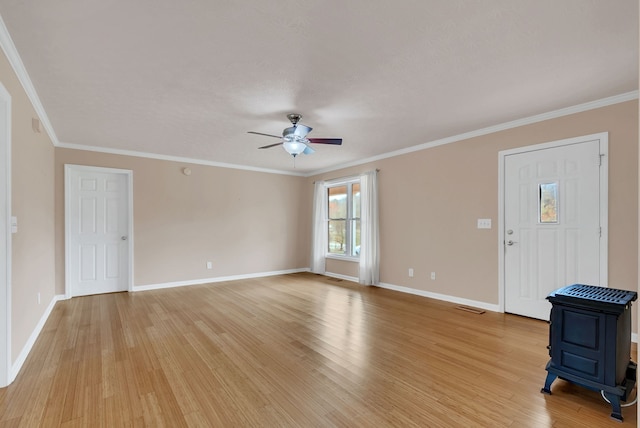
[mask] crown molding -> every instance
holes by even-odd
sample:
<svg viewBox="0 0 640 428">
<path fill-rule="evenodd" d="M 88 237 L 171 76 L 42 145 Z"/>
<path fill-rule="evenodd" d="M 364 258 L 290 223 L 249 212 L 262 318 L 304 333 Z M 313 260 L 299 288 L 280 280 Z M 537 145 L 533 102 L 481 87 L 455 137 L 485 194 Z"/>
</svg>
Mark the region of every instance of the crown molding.
<svg viewBox="0 0 640 428">
<path fill-rule="evenodd" d="M 264 168 L 219 162 L 183 157 L 150 153 L 146 152 L 141 152 L 123 149 L 116 149 L 60 142 L 55 146 L 61 148 L 79 150 L 136 157 L 185 163 L 241 170 L 256 172 L 304 177 L 306 174 L 294 172 Z"/>
<path fill-rule="evenodd" d="M 306 177 L 309 177 L 350 167 L 356 166 L 384 159 L 398 156 L 456 142 L 501 131 L 565 116 L 637 99 L 639 98 L 639 91 L 636 90 L 618 95 L 605 98 L 528 117 L 460 134 L 453 136 L 440 139 L 414 146 L 355 161 L 324 169 L 318 170 L 305 174 Z"/>
<path fill-rule="evenodd" d="M 501 131 L 611 105 L 636 99 L 640 96 L 637 90 L 605 98 L 528 117 L 433 141 L 367 158 L 305 173 L 298 173 L 287 171 L 262 168 L 195 159 L 124 150 L 73 144 L 60 142 L 57 137 L 49 119 L 4 22 L 0 15 L 0 46 L 4 52 L 24 89 L 54 146 L 65 148 L 131 156 L 172 161 L 227 168 L 294 176 L 310 177 L 321 174 L 427 149 Z"/>
<path fill-rule="evenodd" d="M 310 177 L 325 173 L 339 170 L 423 150 L 501 131 L 595 109 L 633 100 L 639 98 L 639 90 L 629 92 L 536 115 L 444 138 L 406 148 L 359 160 L 305 173 L 298 173 L 282 170 L 269 169 L 189 158 L 118 149 L 82 145 L 60 142 L 54 143 L 57 147 L 146 158 L 172 161 L 218 167 L 293 176 Z"/>
<path fill-rule="evenodd" d="M 7 57 L 11 65 L 34 108 L 47 134 L 51 140 L 54 146 L 58 146 L 59 141 L 52 126 L 44 108 L 39 98 L 32 82 L 4 22 L 0 15 L 0 46 Z"/>
</svg>

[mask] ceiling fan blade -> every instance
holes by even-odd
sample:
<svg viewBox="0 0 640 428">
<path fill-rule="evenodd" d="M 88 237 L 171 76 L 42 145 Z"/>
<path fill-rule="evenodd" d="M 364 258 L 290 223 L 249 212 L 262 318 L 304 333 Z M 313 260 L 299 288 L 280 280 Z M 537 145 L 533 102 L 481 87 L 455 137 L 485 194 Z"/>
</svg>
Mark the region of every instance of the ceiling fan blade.
<svg viewBox="0 0 640 428">
<path fill-rule="evenodd" d="M 307 126 L 302 124 L 296 124 L 295 127 L 294 131 L 294 135 L 304 138 L 313 128 Z"/>
<path fill-rule="evenodd" d="M 305 149 L 302 153 L 306 155 L 308 155 L 314 153 L 315 151 L 314 149 L 307 145 Z"/>
<path fill-rule="evenodd" d="M 248 133 L 252 134 L 265 136 L 277 138 L 283 138 L 280 136 L 278 136 L 270 134 L 263 133 L 251 131 L 248 131 Z"/>
<path fill-rule="evenodd" d="M 338 145 L 342 145 L 342 139 L 340 138 L 310 138 L 308 139 L 310 143 L 319 144 L 327 144 Z"/>
<path fill-rule="evenodd" d="M 261 149 L 265 149 L 273 147 L 279 146 L 283 144 L 282 142 L 278 143 L 273 144 L 260 147 L 258 148 Z"/>
</svg>

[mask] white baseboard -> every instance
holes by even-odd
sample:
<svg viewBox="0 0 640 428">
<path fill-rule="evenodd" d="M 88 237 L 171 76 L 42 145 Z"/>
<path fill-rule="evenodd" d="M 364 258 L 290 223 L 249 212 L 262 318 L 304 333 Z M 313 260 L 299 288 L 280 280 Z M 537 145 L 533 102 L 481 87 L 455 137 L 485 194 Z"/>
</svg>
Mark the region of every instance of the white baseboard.
<svg viewBox="0 0 640 428">
<path fill-rule="evenodd" d="M 134 287 L 132 291 L 141 291 L 202 284 L 217 282 L 246 279 L 271 276 L 303 272 L 309 272 L 308 268 L 296 269 L 241 275 L 186 281 L 147 285 Z M 53 309 L 57 301 L 69 299 L 66 295 L 55 295 L 43 314 L 41 318 L 16 359 L 11 366 L 9 375 L 8 384 L 14 381 L 17 375 L 21 369 Z"/>
<path fill-rule="evenodd" d="M 263 277 L 303 272 L 309 272 L 308 268 L 296 269 L 241 275 L 186 281 L 147 285 L 135 287 L 133 291 L 142 291 L 167 288 L 203 284 L 217 282 Z M 458 304 L 475 307 L 495 312 L 500 312 L 498 305 L 446 295 L 385 283 L 378 283 L 378 287 L 448 302 Z M 12 383 L 21 369 L 45 324 L 57 302 L 66 299 L 65 295 L 55 295 L 40 319 L 16 360 L 11 367 L 9 375 L 8 384 Z M 324 275 L 354 282 L 358 282 L 358 278 L 327 272 Z M 638 333 L 632 333 L 631 338 L 632 342 L 638 343 Z"/>
<path fill-rule="evenodd" d="M 358 283 L 359 283 L 359 278 L 340 274 L 328 272 L 326 272 L 322 275 L 326 276 L 336 278 L 353 282 Z"/>
<path fill-rule="evenodd" d="M 55 295 L 43 314 L 41 318 L 31 334 L 17 358 L 15 362 L 12 364 L 8 379 L 9 383 L 13 382 L 18 374 L 44 326 L 52 311 L 56 303 L 61 300 L 65 300 L 65 295 Z"/>
<path fill-rule="evenodd" d="M 500 312 L 499 305 L 452 296 L 430 292 L 386 283 L 380 283 L 375 286 L 383 288 L 420 296 L 457 304 L 474 307 L 495 312 Z"/>
<path fill-rule="evenodd" d="M 451 296 L 414 289 L 412 288 L 385 283 L 380 283 L 376 286 L 383 288 L 426 297 L 457 304 L 479 308 L 495 312 L 501 312 L 498 305 Z M 638 343 L 638 333 L 631 333 L 631 342 Z M 332 274 L 327 273 L 326 276 L 332 276 Z"/>
<path fill-rule="evenodd" d="M 227 281 L 232 281 L 236 280 L 249 279 L 279 275 L 304 272 L 308 272 L 310 268 L 298 268 L 300 269 L 295 269 L 257 273 L 251 274 L 236 275 L 221 277 L 207 278 L 185 281 L 181 281 L 146 285 L 134 286 L 132 290 L 133 292 L 154 290 L 161 289 L 186 286 L 197 285 Z"/>
</svg>

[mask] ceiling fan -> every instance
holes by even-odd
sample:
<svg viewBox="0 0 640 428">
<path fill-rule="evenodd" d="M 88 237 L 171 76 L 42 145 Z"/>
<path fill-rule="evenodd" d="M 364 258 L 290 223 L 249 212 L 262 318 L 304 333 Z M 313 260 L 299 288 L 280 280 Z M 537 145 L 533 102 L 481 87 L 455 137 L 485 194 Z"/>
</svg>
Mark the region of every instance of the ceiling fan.
<svg viewBox="0 0 640 428">
<path fill-rule="evenodd" d="M 258 149 L 265 149 L 282 145 L 285 150 L 295 158 L 298 154 L 311 154 L 316 151 L 308 145 L 309 143 L 316 144 L 323 144 L 342 145 L 342 138 L 307 138 L 307 135 L 313 128 L 298 123 L 303 116 L 300 114 L 291 113 L 286 116 L 294 126 L 284 129 L 281 137 L 276 135 L 261 133 L 260 132 L 248 131 L 248 133 L 253 134 L 277 138 L 282 140 L 281 142 L 260 147 Z"/>
</svg>

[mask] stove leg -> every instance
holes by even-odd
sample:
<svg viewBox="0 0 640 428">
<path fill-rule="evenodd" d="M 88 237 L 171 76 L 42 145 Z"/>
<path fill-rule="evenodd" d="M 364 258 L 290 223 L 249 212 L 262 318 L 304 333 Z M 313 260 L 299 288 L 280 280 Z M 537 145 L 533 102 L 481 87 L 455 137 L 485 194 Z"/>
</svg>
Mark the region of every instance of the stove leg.
<svg viewBox="0 0 640 428">
<path fill-rule="evenodd" d="M 605 392 L 604 394 L 606 398 L 610 401 L 612 409 L 611 418 L 619 422 L 623 422 L 623 419 L 621 411 L 620 397 L 614 394 L 610 394 Z"/>
<path fill-rule="evenodd" d="M 550 373 L 548 373 L 546 379 L 544 387 L 541 389 L 541 393 L 551 395 L 551 385 L 555 380 L 557 377 L 557 375 Z"/>
</svg>

